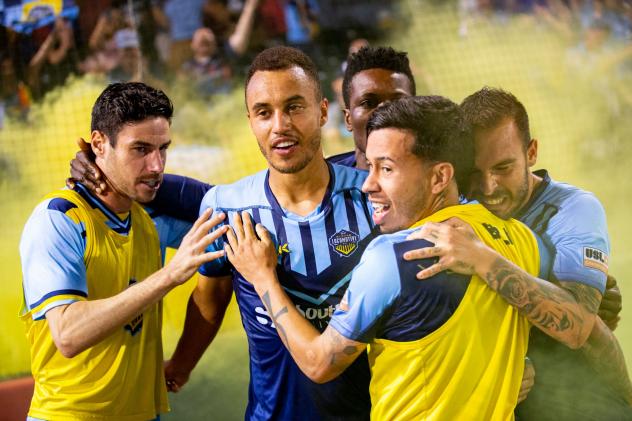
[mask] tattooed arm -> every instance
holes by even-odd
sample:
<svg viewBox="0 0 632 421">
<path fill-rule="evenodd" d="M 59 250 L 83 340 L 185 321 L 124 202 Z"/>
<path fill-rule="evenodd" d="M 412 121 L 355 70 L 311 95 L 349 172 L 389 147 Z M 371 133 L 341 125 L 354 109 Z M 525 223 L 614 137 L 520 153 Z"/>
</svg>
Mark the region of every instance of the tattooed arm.
<svg viewBox="0 0 632 421">
<path fill-rule="evenodd" d="M 229 231 L 227 235 L 229 242 L 226 251 L 228 259 L 244 278 L 253 284 L 276 328 L 279 336 L 301 370 L 312 380 L 318 383 L 322 383 L 332 380 L 342 373 L 357 357 L 366 348 L 366 344 L 347 339 L 330 326 L 321 334 L 300 314 L 281 286 L 276 275 L 277 254 L 269 234 L 262 225 L 257 224 L 255 233 L 249 214 L 243 212 L 243 224 L 240 216 L 236 215 L 233 223 L 234 231 Z"/>
<path fill-rule="evenodd" d="M 572 285 L 570 291 L 531 275 L 508 260 L 486 245 L 478 238 L 469 225 L 455 217 L 444 223 L 428 223 L 416 234 L 416 238 L 424 238 L 434 243 L 434 247 L 408 252 L 404 257 L 408 260 L 431 257 L 440 257 L 436 264 L 420 272 L 417 277 L 424 279 L 446 269 L 465 274 L 477 274 L 495 291 L 499 293 L 508 303 L 515 307 L 535 326 L 551 337 L 573 349 L 580 348 L 585 343 L 593 328 L 601 295 L 596 289 L 577 283 L 567 283 Z"/>
</svg>

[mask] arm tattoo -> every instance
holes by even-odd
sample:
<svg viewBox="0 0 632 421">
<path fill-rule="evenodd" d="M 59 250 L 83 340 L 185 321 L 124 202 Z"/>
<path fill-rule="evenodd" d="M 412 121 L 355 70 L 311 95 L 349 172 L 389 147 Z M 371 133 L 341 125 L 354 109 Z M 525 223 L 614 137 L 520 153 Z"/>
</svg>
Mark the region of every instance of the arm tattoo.
<svg viewBox="0 0 632 421">
<path fill-rule="evenodd" d="M 632 404 L 632 384 L 631 384 L 623 353 L 617 340 L 613 333 L 602 320 L 597 318 L 595 325 L 586 343 L 580 350 L 596 373 L 604 379 L 609 385 L 615 389 L 617 393 L 624 397 L 629 404 Z"/>
<path fill-rule="evenodd" d="M 577 282 L 572 282 L 564 281 L 560 282 L 560 286 L 573 295 L 578 303 L 584 306 L 589 313 L 596 314 L 600 305 L 602 297 L 601 293 L 596 288 Z"/>
<path fill-rule="evenodd" d="M 512 264 L 499 257 L 494 263 L 490 271 L 486 274 L 485 279 L 489 286 L 496 291 L 522 314 L 526 316 L 530 322 L 538 327 L 550 336 L 564 343 L 578 343 L 583 331 L 589 327 L 585 325 L 584 314 L 577 309 L 577 298 L 570 293 L 546 281 L 538 281 Z M 585 308 L 594 309 L 593 300 L 589 300 L 588 305 L 584 304 Z M 576 289 L 583 295 L 589 295 L 586 290 Z"/>
<path fill-rule="evenodd" d="M 358 347 L 353 345 L 345 345 L 344 340 L 333 328 L 327 328 L 325 331 L 329 345 L 330 343 L 331 351 L 330 366 L 337 366 L 342 365 L 343 370 L 347 366 L 341 361 L 340 356 L 344 355 L 344 356 L 348 357 L 353 355 L 359 351 Z"/>
<path fill-rule="evenodd" d="M 271 319 L 275 326 L 280 337 L 287 347 L 288 351 L 291 351 L 289 342 L 287 334 L 284 327 L 277 320 L 284 314 L 288 313 L 287 307 L 282 308 L 274 315 L 271 301 L 268 290 L 262 295 L 262 301 L 267 309 Z"/>
</svg>

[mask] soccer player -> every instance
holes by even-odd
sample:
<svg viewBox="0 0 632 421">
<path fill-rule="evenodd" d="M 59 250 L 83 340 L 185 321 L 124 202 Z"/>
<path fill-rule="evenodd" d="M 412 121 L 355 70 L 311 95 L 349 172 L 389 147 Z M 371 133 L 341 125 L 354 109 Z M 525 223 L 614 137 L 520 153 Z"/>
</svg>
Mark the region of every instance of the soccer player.
<svg viewBox="0 0 632 421">
<path fill-rule="evenodd" d="M 31 349 L 31 366 L 35 387 L 28 420 L 73 419 L 147 421 L 168 410 L 164 377 L 161 338 L 161 298 L 169 291 L 187 280 L 201 264 L 220 256 L 222 252 L 204 253 L 205 247 L 223 233 L 222 228 L 209 235 L 208 231 L 223 219 L 217 215 L 209 220 L 210 212 L 203 213 L 181 244 L 178 252 L 167 266 L 161 270 L 160 246 L 154 223 L 137 203 L 151 201 L 161 183 L 170 136 L 171 102 L 164 93 L 141 83 L 111 84 L 99 96 L 92 110 L 91 147 L 96 156 L 96 164 L 107 178 L 110 189 L 105 193 L 95 195 L 78 182 L 73 190 L 59 190 L 48 195 L 35 209 L 25 226 L 20 245 L 23 270 L 24 304 L 21 312 Z"/>
<path fill-rule="evenodd" d="M 474 128 L 475 164 L 470 195 L 502 219 L 517 218 L 527 224 L 545 241 L 554 258 L 548 281 L 519 279 L 498 289 L 499 293 L 524 314 L 540 329 L 533 332 L 529 347 L 529 356 L 533 361 L 537 374 L 534 389 L 516 411 L 521 420 L 632 419 L 632 390 L 623 355 L 616 339 L 603 321 L 596 315 L 606 283 L 610 247 L 604 209 L 594 195 L 571 185 L 552 180 L 546 170 L 529 171 L 537 159 L 537 140 L 531 138 L 527 112 L 514 95 L 498 89 L 484 88 L 465 99 L 461 105 L 466 119 Z M 447 225 L 427 226 L 418 234 L 421 239 L 431 232 L 437 247 L 418 253 L 410 252 L 410 258 L 441 256 L 438 266 L 426 270 L 421 276 L 458 265 L 473 267 L 480 256 L 467 238 L 457 235 L 461 223 L 454 222 Z"/>
<path fill-rule="evenodd" d="M 230 185 L 213 187 L 203 198 L 201 210 L 209 208 L 226 213 L 232 225 L 236 211 L 249 211 L 257 222 L 264 224 L 276 239 L 280 278 L 291 295 L 295 307 L 319 330 L 325 329 L 348 284 L 351 271 L 357 264 L 364 248 L 372 238 L 371 214 L 366 196 L 360 191 L 366 172 L 327 163 L 323 157 L 320 139 L 321 128 L 327 118 L 327 100 L 323 98 L 316 68 L 308 56 L 293 48 L 277 47 L 263 51 L 254 60 L 247 75 L 245 95 L 249 122 L 260 148 L 268 163 L 268 169 Z M 182 386 L 217 331 L 226 306 L 234 289 L 249 343 L 250 359 L 250 387 L 245 419 L 368 419 L 370 410 L 368 387 L 369 373 L 366 357 L 362 358 L 338 380 L 324 385 L 316 385 L 302 374 L 283 345 L 271 317 L 252 286 L 223 258 L 215 264 L 204 265 L 200 270 L 201 276 L 189 302 L 183 334 L 171 359 L 167 364 L 167 377 L 174 382 L 174 390 Z M 219 240 L 212 250 L 221 250 L 223 246 Z"/>
<path fill-rule="evenodd" d="M 367 168 L 365 153 L 366 147 L 366 123 L 372 112 L 381 104 L 401 97 L 415 95 L 416 91 L 415 80 L 410 67 L 409 61 L 405 52 L 396 51 L 389 47 L 364 47 L 349 56 L 343 79 L 342 93 L 345 104 L 344 114 L 346 127 L 353 134 L 355 150 L 327 158 L 331 162 L 366 170 Z"/>
<path fill-rule="evenodd" d="M 368 345 L 372 376 L 371 381 L 372 419 L 507 419 L 512 417 L 521 381 L 528 340 L 529 322 L 487 286 L 498 279 L 444 273 L 426 282 L 419 282 L 415 276 L 420 265 L 431 265 L 432 261 L 406 262 L 401 255 L 408 250 L 431 245 L 425 241 L 406 241 L 409 228 L 459 215 L 471 225 L 472 235 L 497 250 L 495 258 L 478 263 L 492 273 L 513 276 L 529 276 L 539 273 L 540 261 L 537 240 L 528 228 L 515 220 L 505 221 L 495 217 L 480 204 L 459 205 L 459 186 L 466 182 L 472 165 L 473 151 L 458 105 L 440 96 L 402 98 L 377 109 L 368 122 L 368 142 L 366 152 L 370 172 L 363 186 L 373 206 L 373 220 L 384 234 L 370 243 L 353 273 L 349 288 L 323 334 L 315 329 L 295 307 L 277 274 L 276 241 L 256 219 L 256 235 L 249 215 L 244 214 L 244 225 L 235 217 L 234 232 L 229 230 L 226 254 L 236 270 L 253 283 L 286 346 L 301 369 L 316 382 L 327 382 L 344 372 Z M 525 268 L 528 274 L 505 259 L 501 255 Z"/>
</svg>

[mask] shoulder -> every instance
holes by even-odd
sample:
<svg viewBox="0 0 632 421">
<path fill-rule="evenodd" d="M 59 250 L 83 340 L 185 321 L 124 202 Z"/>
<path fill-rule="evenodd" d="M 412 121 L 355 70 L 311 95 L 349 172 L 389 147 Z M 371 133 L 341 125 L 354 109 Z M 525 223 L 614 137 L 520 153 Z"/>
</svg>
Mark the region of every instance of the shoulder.
<svg viewBox="0 0 632 421">
<path fill-rule="evenodd" d="M 347 152 L 331 156 L 326 159 L 329 163 L 350 167 L 354 167 L 356 163 L 355 156 L 355 151 Z"/>
<path fill-rule="evenodd" d="M 230 209 L 240 209 L 255 205 L 267 205 L 267 200 L 265 193 L 265 181 L 268 170 L 264 170 L 257 173 L 239 180 L 233 183 L 224 185 L 217 185 L 211 188 L 205 195 L 202 201 L 201 210 L 209 207 L 227 210 Z"/>
<path fill-rule="evenodd" d="M 346 166 L 335 164 L 331 164 L 331 168 L 335 178 L 333 187 L 333 191 L 335 192 L 353 189 L 361 189 L 362 185 L 367 177 L 368 173 L 369 172 Z"/>
<path fill-rule="evenodd" d="M 557 213 L 551 218 L 559 224 L 568 228 L 575 227 L 581 227 L 588 228 L 605 224 L 605 211 L 600 201 L 593 193 L 569 184 L 557 182 L 552 182 L 545 201 L 557 207 Z"/>
</svg>

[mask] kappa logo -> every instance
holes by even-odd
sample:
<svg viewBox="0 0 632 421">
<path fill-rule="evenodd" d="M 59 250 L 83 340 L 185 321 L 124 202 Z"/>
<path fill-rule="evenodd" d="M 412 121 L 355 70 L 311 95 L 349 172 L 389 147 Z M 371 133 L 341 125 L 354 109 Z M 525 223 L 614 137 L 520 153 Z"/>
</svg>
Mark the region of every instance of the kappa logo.
<svg viewBox="0 0 632 421">
<path fill-rule="evenodd" d="M 134 319 L 124 326 L 124 329 L 128 331 L 132 335 L 130 336 L 134 336 L 141 331 L 143 323 L 143 312 L 134 318 Z M 128 287 L 136 283 L 137 282 L 135 278 L 129 279 Z"/>
<path fill-rule="evenodd" d="M 286 254 L 290 253 L 290 251 L 288 243 L 285 243 L 281 245 L 280 243 L 278 246 L 278 253 L 276 253 L 280 256 L 285 253 Z"/>
<path fill-rule="evenodd" d="M 329 244 L 339 255 L 343 257 L 347 257 L 351 255 L 357 249 L 359 240 L 359 235 L 355 233 L 345 230 L 340 230 L 329 238 Z"/>
<path fill-rule="evenodd" d="M 603 272 L 607 274 L 608 270 L 608 256 L 602 251 L 595 248 L 587 247 L 583 247 L 583 262 L 584 266 L 590 268 L 598 270 Z"/>
</svg>

